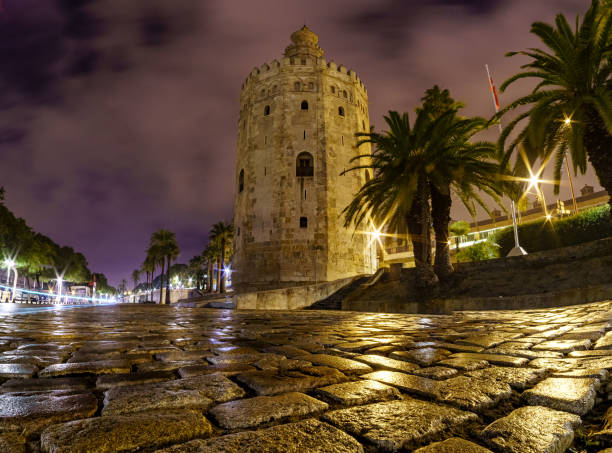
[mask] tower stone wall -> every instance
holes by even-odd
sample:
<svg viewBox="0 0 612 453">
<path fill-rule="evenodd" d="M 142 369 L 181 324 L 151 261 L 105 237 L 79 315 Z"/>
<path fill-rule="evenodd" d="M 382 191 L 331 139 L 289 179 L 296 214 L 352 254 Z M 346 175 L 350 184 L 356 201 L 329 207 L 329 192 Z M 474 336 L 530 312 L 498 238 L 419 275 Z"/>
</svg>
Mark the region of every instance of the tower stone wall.
<svg viewBox="0 0 612 453">
<path fill-rule="evenodd" d="M 301 282 L 330 281 L 354 275 L 372 272 L 376 266 L 376 253 L 369 236 L 363 234 L 369 225 L 345 228 L 342 211 L 367 179 L 366 169 L 341 175 L 344 170 L 354 165 L 350 160 L 359 154 L 369 153 L 369 147 L 362 146 L 357 150 L 355 133 L 369 130 L 368 100 L 366 88 L 355 73 L 336 63 L 325 61 L 316 35 L 304 27 L 294 33 L 282 59 L 253 69 L 242 87 L 238 128 L 238 151 L 236 171 L 234 275 L 233 282 L 236 288 L 284 286 Z"/>
</svg>

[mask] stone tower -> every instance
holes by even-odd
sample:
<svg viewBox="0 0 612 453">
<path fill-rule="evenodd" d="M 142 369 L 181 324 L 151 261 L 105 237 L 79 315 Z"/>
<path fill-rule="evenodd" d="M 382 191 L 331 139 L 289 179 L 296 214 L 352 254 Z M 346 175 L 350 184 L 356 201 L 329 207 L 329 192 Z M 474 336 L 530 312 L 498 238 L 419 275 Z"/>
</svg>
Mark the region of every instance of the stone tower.
<svg viewBox="0 0 612 453">
<path fill-rule="evenodd" d="M 238 151 L 236 171 L 234 272 L 233 283 L 238 290 L 288 286 L 297 283 L 330 281 L 359 274 L 372 273 L 376 267 L 376 251 L 368 236 L 363 234 L 367 226 L 345 228 L 342 211 L 369 177 L 368 169 L 341 175 L 344 170 L 354 165 L 350 160 L 359 154 L 369 153 L 371 148 L 364 146 L 357 150 L 355 132 L 369 131 L 368 98 L 364 85 L 354 72 L 334 63 L 325 61 L 316 35 L 305 26 L 291 35 L 291 43 L 285 50 L 283 58 L 254 69 L 242 86 L 238 127 Z"/>
</svg>

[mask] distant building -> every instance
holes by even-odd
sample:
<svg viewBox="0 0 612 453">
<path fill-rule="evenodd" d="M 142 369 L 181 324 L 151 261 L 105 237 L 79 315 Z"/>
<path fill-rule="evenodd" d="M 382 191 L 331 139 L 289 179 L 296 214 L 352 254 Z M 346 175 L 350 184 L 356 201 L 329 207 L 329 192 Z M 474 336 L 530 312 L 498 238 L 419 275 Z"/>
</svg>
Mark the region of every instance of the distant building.
<svg viewBox="0 0 612 453">
<path fill-rule="evenodd" d="M 370 153 L 369 146 L 356 147 L 355 133 L 369 131 L 368 97 L 364 85 L 354 72 L 333 62 L 326 62 L 316 35 L 305 26 L 291 35 L 291 43 L 285 50 L 283 58 L 253 69 L 242 87 L 238 128 L 235 207 L 234 211 L 235 245 L 232 276 L 235 289 L 283 286 L 299 283 L 330 281 L 354 275 L 374 272 L 377 266 L 375 249 L 367 235 L 354 233 L 353 227 L 345 228 L 342 212 L 370 176 L 367 169 L 340 175 L 354 164 L 349 161 L 359 154 Z"/>
</svg>

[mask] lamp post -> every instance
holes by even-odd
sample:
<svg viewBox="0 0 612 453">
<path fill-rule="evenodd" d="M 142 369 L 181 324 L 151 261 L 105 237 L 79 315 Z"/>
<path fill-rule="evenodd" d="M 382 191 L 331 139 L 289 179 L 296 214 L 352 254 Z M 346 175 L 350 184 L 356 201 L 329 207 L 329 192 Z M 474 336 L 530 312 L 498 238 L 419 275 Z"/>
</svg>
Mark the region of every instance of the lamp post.
<svg viewBox="0 0 612 453">
<path fill-rule="evenodd" d="M 7 278 L 6 283 L 8 287 L 10 284 L 10 273 L 12 269 L 14 273 L 13 287 L 9 302 L 13 302 L 14 300 L 16 289 L 18 274 L 17 276 L 16 264 L 13 258 L 8 258 L 4 260 L 4 264 L 7 269 Z"/>
</svg>

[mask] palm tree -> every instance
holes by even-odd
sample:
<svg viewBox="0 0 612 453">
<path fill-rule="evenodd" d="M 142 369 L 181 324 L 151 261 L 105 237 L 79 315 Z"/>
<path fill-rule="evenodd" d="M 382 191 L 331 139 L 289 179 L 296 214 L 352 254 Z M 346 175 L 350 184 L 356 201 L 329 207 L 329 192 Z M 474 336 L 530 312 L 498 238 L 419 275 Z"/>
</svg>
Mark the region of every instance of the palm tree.
<svg viewBox="0 0 612 453">
<path fill-rule="evenodd" d="M 153 292 L 153 282 L 154 274 L 156 267 L 156 262 L 153 256 L 151 256 L 148 252 L 144 261 L 141 266 L 142 271 L 146 273 L 147 279 L 147 284 L 149 289 Z"/>
<path fill-rule="evenodd" d="M 473 218 L 476 214 L 475 204 L 482 206 L 488 213 L 489 211 L 478 191 L 482 191 L 498 201 L 501 190 L 499 174 L 499 164 L 495 162 L 496 148 L 493 143 L 484 141 L 471 142 L 474 135 L 489 127 L 489 122 L 482 118 L 462 118 L 456 114 L 463 104 L 452 99 L 448 90 L 442 90 L 436 85 L 426 91 L 426 95 L 422 98 L 423 106 L 416 110 L 428 115 L 431 122 L 436 122 L 436 132 L 431 150 L 430 163 L 427 170 L 431 199 L 432 217 L 436 243 L 434 271 L 441 280 L 447 279 L 453 271 L 450 259 L 450 249 L 448 241 L 449 226 L 453 192 L 459 197 Z"/>
<path fill-rule="evenodd" d="M 141 276 L 141 272 L 140 269 L 137 269 L 132 272 L 132 279 L 134 287 L 134 293 L 136 290 L 136 288 L 139 282 L 140 276 Z"/>
<path fill-rule="evenodd" d="M 429 192 L 428 169 L 431 164 L 432 150 L 439 148 L 436 135 L 436 128 L 440 119 L 432 121 L 426 112 L 419 110 L 412 128 L 407 113 L 401 115 L 391 110 L 385 120 L 390 130 L 381 134 L 374 132 L 355 134 L 358 138 L 358 146 L 368 143 L 374 145 L 372 154 L 365 154 L 354 157 L 353 161 L 361 159 L 371 159 L 371 164 L 361 164 L 347 170 L 352 171 L 364 168 L 372 168 L 374 176 L 359 191 L 351 202 L 344 210 L 346 227 L 353 223 L 357 226 L 369 218 L 379 225 L 386 225 L 399 231 L 406 227 L 413 247 L 418 286 L 431 286 L 436 284 L 438 280 L 431 265 L 431 250 Z"/>
<path fill-rule="evenodd" d="M 533 23 L 531 30 L 542 42 L 546 48 L 507 53 L 508 56 L 520 55 L 528 57 L 530 61 L 521 67 L 526 70 L 507 79 L 501 86 L 502 91 L 519 79 L 532 78 L 538 82 L 533 92 L 516 100 L 500 112 L 500 116 L 518 107 L 527 106 L 529 108 L 507 124 L 499 140 L 500 151 L 504 151 L 504 164 L 525 139 L 531 140 L 544 159 L 555 155 L 555 180 L 559 180 L 565 154 L 568 149 L 572 158 L 574 171 L 584 173 L 587 167 L 587 159 L 592 164 L 601 184 L 608 192 L 612 194 L 612 40 L 610 34 L 612 23 L 612 10 L 608 1 L 603 7 L 598 0 L 593 0 L 582 21 L 578 17 L 574 31 L 562 14 L 557 15 L 554 26 L 540 22 Z M 505 149 L 509 134 L 524 120 L 528 120 L 527 125 Z M 558 192 L 558 182 L 554 190 Z"/>
<path fill-rule="evenodd" d="M 214 242 L 209 242 L 206 248 L 203 252 L 203 256 L 205 257 L 207 264 L 207 292 L 213 292 L 214 268 L 214 263 L 216 262 L 219 255 L 219 249 Z"/>
<path fill-rule="evenodd" d="M 167 270 L 166 281 L 166 295 L 165 300 L 166 304 L 170 304 L 170 272 L 171 262 L 177 258 L 180 252 L 176 240 L 175 233 L 169 230 L 161 229 L 153 233 L 149 249 L 156 258 L 161 261 L 162 268 L 160 286 L 160 305 L 162 302 L 161 292 L 162 293 L 164 269 L 164 259 Z"/>
<path fill-rule="evenodd" d="M 226 289 L 226 274 L 225 270 L 226 256 L 227 249 L 231 243 L 233 236 L 233 224 L 222 222 L 218 222 L 211 227 L 210 238 L 211 242 L 217 243 L 220 249 L 220 261 L 217 272 L 217 292 L 225 293 Z"/>
</svg>

